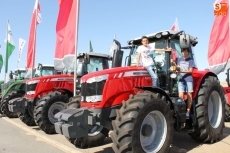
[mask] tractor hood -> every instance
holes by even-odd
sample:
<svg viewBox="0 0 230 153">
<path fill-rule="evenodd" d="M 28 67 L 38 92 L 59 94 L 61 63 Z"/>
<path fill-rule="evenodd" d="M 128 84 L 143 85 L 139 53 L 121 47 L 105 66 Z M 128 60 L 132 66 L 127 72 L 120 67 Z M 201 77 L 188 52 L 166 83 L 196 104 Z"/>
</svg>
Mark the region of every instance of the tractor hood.
<svg viewBox="0 0 230 153">
<path fill-rule="evenodd" d="M 132 76 L 149 76 L 149 74 L 144 67 L 128 66 L 126 67 L 119 67 L 103 70 L 96 72 L 95 72 L 85 75 L 81 78 L 81 82 L 83 83 L 88 82 L 97 82 L 97 79 L 102 80 L 106 80 L 110 78 L 118 78 Z"/>
<path fill-rule="evenodd" d="M 73 80 L 74 75 L 70 74 L 60 74 L 56 75 L 52 75 L 37 77 L 33 78 L 26 81 L 27 85 L 29 82 L 37 81 L 37 82 L 41 80 L 45 80 L 58 79 L 72 78 Z"/>
</svg>

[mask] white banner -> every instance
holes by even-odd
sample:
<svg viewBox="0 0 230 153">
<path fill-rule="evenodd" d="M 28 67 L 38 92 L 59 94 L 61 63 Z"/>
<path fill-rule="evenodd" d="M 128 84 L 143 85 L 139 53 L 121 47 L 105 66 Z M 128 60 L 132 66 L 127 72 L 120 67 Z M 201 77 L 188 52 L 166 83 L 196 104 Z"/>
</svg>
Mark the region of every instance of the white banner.
<svg viewBox="0 0 230 153">
<path fill-rule="evenodd" d="M 23 49 L 26 42 L 27 41 L 21 38 L 19 38 L 19 50 L 18 63 L 19 64 L 22 52 Z"/>
</svg>

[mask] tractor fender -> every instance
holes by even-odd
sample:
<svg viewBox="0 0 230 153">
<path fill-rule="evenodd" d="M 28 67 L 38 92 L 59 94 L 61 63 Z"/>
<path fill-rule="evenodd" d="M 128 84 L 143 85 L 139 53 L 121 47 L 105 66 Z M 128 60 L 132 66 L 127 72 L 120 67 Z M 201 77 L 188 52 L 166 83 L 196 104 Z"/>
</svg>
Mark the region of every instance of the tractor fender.
<svg viewBox="0 0 230 153">
<path fill-rule="evenodd" d="M 174 106 L 170 97 L 164 90 L 158 87 L 146 86 L 140 86 L 136 87 L 136 88 L 149 91 L 153 92 L 160 93 L 160 94 L 165 96 L 167 101 L 169 101 L 172 109 L 174 109 Z"/>
<path fill-rule="evenodd" d="M 73 97 L 73 91 L 69 91 L 71 90 L 64 88 L 56 87 L 52 89 L 55 89 L 53 90 L 59 91 L 63 93 L 63 92 L 67 94 L 69 97 Z"/>
<path fill-rule="evenodd" d="M 208 76 L 213 76 L 218 78 L 216 74 L 210 71 L 196 71 L 194 72 L 193 73 L 193 80 L 194 88 L 193 86 L 194 91 L 193 94 L 193 98 L 196 98 L 198 93 L 201 86 L 202 81 Z"/>
</svg>

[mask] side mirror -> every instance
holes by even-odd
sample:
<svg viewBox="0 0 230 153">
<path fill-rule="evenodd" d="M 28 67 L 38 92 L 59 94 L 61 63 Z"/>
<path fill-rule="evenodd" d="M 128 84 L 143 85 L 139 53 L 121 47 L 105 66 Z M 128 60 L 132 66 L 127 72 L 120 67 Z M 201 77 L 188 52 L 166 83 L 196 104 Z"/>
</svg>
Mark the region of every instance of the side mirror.
<svg viewBox="0 0 230 153">
<path fill-rule="evenodd" d="M 85 54 L 84 58 L 84 62 L 85 64 L 89 64 L 90 62 L 90 58 L 89 54 Z"/>
<path fill-rule="evenodd" d="M 18 76 L 18 71 L 15 71 L 14 75 L 17 76 Z"/>
<path fill-rule="evenodd" d="M 39 70 L 42 68 L 42 64 L 40 63 L 39 62 L 37 70 L 38 68 Z"/>
<path fill-rule="evenodd" d="M 181 36 L 180 34 L 180 40 L 179 38 L 180 42 L 180 45 L 181 49 L 188 48 L 190 48 L 190 36 L 186 34 L 182 34 Z"/>
<path fill-rule="evenodd" d="M 13 74 L 14 73 L 10 72 L 9 77 L 11 79 L 13 79 Z"/>
</svg>

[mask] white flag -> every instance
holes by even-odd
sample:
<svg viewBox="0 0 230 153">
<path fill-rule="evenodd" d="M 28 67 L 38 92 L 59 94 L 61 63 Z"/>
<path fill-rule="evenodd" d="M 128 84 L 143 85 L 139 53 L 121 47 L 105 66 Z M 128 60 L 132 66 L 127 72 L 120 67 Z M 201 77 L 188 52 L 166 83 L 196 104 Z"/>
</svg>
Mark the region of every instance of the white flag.
<svg viewBox="0 0 230 153">
<path fill-rule="evenodd" d="M 19 51 L 18 60 L 18 64 L 20 62 L 20 58 L 21 58 L 22 51 L 26 42 L 27 41 L 21 38 L 19 38 Z"/>
<path fill-rule="evenodd" d="M 40 4 L 38 0 L 36 0 L 35 3 L 33 13 L 33 15 L 35 15 L 37 23 L 36 21 L 36 24 L 40 24 L 42 20 L 41 13 Z M 37 14 L 34 14 L 35 13 Z"/>
<path fill-rule="evenodd" d="M 174 23 L 172 27 L 171 28 L 172 32 L 173 31 L 179 32 L 179 26 L 177 18 L 176 18 Z"/>
</svg>

